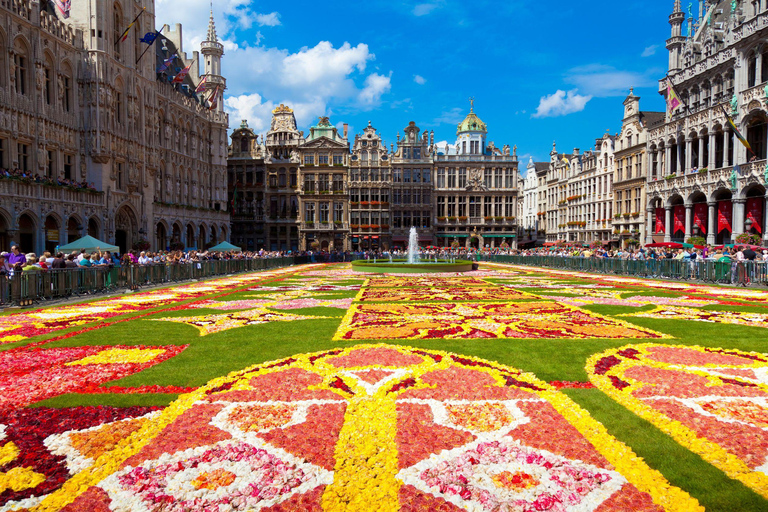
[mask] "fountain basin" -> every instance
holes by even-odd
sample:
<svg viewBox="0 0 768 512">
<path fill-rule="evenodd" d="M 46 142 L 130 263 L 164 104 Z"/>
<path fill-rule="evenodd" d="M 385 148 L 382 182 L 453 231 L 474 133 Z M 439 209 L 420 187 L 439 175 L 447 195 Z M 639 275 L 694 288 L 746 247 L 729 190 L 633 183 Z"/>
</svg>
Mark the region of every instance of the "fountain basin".
<svg viewBox="0 0 768 512">
<path fill-rule="evenodd" d="M 466 260 L 456 260 L 453 262 L 447 260 L 427 261 L 416 263 L 410 263 L 406 260 L 380 261 L 375 262 L 368 260 L 356 260 L 351 262 L 353 270 L 361 272 L 383 273 L 392 274 L 423 273 L 464 272 L 468 272 L 475 269 L 476 263 Z"/>
</svg>

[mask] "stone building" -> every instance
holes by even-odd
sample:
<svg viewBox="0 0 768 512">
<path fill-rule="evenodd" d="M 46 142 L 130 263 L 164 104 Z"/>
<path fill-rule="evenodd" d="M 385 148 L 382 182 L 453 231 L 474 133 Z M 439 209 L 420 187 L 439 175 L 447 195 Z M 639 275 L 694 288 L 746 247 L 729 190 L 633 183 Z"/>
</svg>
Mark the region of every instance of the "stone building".
<svg viewBox="0 0 768 512">
<path fill-rule="evenodd" d="M 625 247 L 639 243 L 652 243 L 653 239 L 651 233 L 647 231 L 646 216 L 646 182 L 648 174 L 647 142 L 648 132 L 664 123 L 665 112 L 642 112 L 639 107 L 640 98 L 631 91 L 624 103 L 624 114 L 621 131 L 616 139 L 614 180 L 613 184 L 614 212 L 613 224 L 619 238 L 621 247 Z"/>
<path fill-rule="evenodd" d="M 369 122 L 362 134 L 355 137 L 349 164 L 349 195 L 351 246 L 353 250 L 385 250 L 392 247 L 390 218 L 391 176 L 391 163 L 385 142 Z"/>
<path fill-rule="evenodd" d="M 296 120 L 292 109 L 282 104 L 273 110 L 271 124 L 261 148 L 265 166 L 265 179 L 262 185 L 265 189 L 263 203 L 257 203 L 256 210 L 262 209 L 268 221 L 265 227 L 266 240 L 263 248 L 273 251 L 298 250 L 301 245 L 300 222 L 300 193 L 301 179 L 299 175 L 299 169 L 301 165 L 301 147 L 305 141 L 303 132 L 298 131 Z"/>
<path fill-rule="evenodd" d="M 517 245 L 518 164 L 516 150 L 511 154 L 508 144 L 499 149 L 491 142 L 487 142 L 487 127 L 474 112 L 473 107 L 463 122 L 458 125 L 456 144 L 444 146 L 436 151 L 434 157 L 435 179 L 436 234 L 438 246 L 449 246 L 456 242 L 469 247 L 497 247 L 503 243 L 513 246 Z"/>
<path fill-rule="evenodd" d="M 299 171 L 299 180 L 302 185 L 299 192 L 300 240 L 299 249 L 304 250 L 314 249 L 329 250 L 349 250 L 351 243 L 349 233 L 349 198 L 347 188 L 349 149 L 347 127 L 345 123 L 343 135 L 331 124 L 328 117 L 320 117 L 318 124 L 310 128 L 310 133 L 306 140 L 299 148 L 299 160 L 301 164 Z"/>
<path fill-rule="evenodd" d="M 573 154 L 558 154 L 556 147 L 554 141 L 550 156 L 550 164 L 546 176 L 546 208 L 544 217 L 546 222 L 546 238 L 548 243 L 555 243 L 559 241 L 565 241 L 567 237 L 567 183 Z"/>
<path fill-rule="evenodd" d="M 256 250 L 270 246 L 265 221 L 265 199 L 266 195 L 265 178 L 267 172 L 265 162 L 265 147 L 259 143 L 258 136 L 248 126 L 247 121 L 243 120 L 240 127 L 234 131 L 231 138 L 232 142 L 228 154 L 228 181 L 230 189 L 231 242 L 245 250 Z M 275 244 L 279 243 L 275 236 Z"/>
<path fill-rule="evenodd" d="M 405 134 L 402 140 L 398 132 L 397 137 L 397 150 L 392 150 L 391 163 L 392 167 L 391 212 L 392 220 L 391 231 L 393 247 L 405 248 L 408 242 L 410 227 L 417 227 L 420 245 L 434 245 L 435 241 L 433 226 L 433 198 L 432 171 L 434 144 L 434 133 L 425 132 L 421 135 L 421 131 L 412 120 L 404 130 Z"/>
<path fill-rule="evenodd" d="M 646 228 L 653 240 L 682 241 L 697 235 L 705 238 L 708 243 L 728 243 L 744 232 L 758 235 L 768 243 L 768 228 L 766 216 L 766 147 L 768 140 L 766 103 L 768 98 L 768 6 L 765 2 L 700 2 L 698 16 L 687 20 L 687 35 L 682 28 L 687 18 L 678 0 L 670 16 L 671 36 L 666 43 L 669 54 L 668 76 L 684 105 L 667 112 L 664 122 L 648 132 Z M 725 114 L 731 117 L 754 151 L 750 152 L 736 139 Z M 659 81 L 659 94 L 667 95 L 667 78 Z"/>
<path fill-rule="evenodd" d="M 222 111 L 220 97 L 226 84 L 219 73 L 222 50 L 211 19 L 207 41 L 203 43 L 204 69 L 218 88 L 198 96 L 194 92 L 199 74 L 195 66 L 182 85 L 172 86 L 155 69 L 157 62 L 169 58 L 164 48 L 177 50 L 179 68 L 193 63 L 181 49 L 181 27 L 163 32 L 155 47 L 136 63 L 145 46 L 139 39 L 155 27 L 153 1 L 142 2 L 146 8 L 124 42 L 118 39 L 138 11 L 136 3 L 119 0 L 108 3 L 73 2 L 70 18 L 61 21 L 52 7 L 42 8 L 38 0 L 20 0 L 0 3 L 0 46 L 9 51 L 0 53 L 0 167 L 21 171 L 32 179 L 0 179 L 0 243 L 4 248 L 14 241 L 25 251 L 43 252 L 89 233 L 126 250 L 147 240 L 152 248 L 165 248 L 174 243 L 188 247 L 203 246 L 229 237 L 229 218 L 226 208 L 226 145 L 227 115 Z M 209 107 L 215 93 L 218 97 L 214 108 Z M 92 190 L 79 186 L 86 181 Z"/>
<path fill-rule="evenodd" d="M 541 179 L 540 174 L 545 174 L 549 166 L 549 162 L 534 162 L 531 157 L 526 169 L 526 175 L 524 179 L 520 178 L 519 185 L 522 190 L 522 197 L 518 199 L 518 203 L 522 206 L 519 209 L 518 221 L 519 231 L 521 234 L 520 245 L 534 245 L 539 239 L 539 231 L 544 229 L 540 222 L 542 217 L 536 214 L 540 211 L 540 194 L 539 183 Z"/>
</svg>

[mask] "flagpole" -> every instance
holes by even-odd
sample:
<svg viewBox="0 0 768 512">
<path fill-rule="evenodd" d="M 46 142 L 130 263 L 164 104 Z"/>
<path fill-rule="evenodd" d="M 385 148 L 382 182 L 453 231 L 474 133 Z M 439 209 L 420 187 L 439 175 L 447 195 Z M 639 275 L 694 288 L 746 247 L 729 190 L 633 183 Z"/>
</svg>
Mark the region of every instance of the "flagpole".
<svg viewBox="0 0 768 512">
<path fill-rule="evenodd" d="M 142 14 L 146 11 L 146 7 L 143 7 L 141 11 L 139 13 L 134 19 L 128 27 L 121 35 L 115 43 L 115 47 L 116 46 L 122 42 L 124 38 L 130 30 L 130 29 L 136 22 Z"/>
<path fill-rule="evenodd" d="M 197 59 L 195 58 L 189 65 L 184 67 L 182 70 L 183 72 L 183 69 L 187 69 L 187 72 L 184 78 L 189 75 L 189 70 L 191 70 L 191 66 L 195 64 Z M 176 78 L 181 72 L 180 72 L 176 75 L 175 75 L 171 83 L 183 83 L 183 78 L 181 82 L 175 82 Z"/>
<path fill-rule="evenodd" d="M 152 44 L 148 46 L 136 60 L 136 64 L 140 63 L 139 62 L 146 53 L 154 44 L 157 38 L 161 34 L 165 27 L 165 25 L 163 25 L 163 27 L 158 31 L 157 32 L 157 37 L 153 40 Z"/>
<path fill-rule="evenodd" d="M 737 133 L 737 137 L 744 147 L 749 150 L 756 159 L 758 157 L 747 141 L 739 131 L 733 120 L 727 112 L 727 111 L 722 103 L 720 106 L 726 118 L 732 126 L 736 129 Z M 735 152 L 734 154 L 734 162 L 735 160 Z"/>
</svg>

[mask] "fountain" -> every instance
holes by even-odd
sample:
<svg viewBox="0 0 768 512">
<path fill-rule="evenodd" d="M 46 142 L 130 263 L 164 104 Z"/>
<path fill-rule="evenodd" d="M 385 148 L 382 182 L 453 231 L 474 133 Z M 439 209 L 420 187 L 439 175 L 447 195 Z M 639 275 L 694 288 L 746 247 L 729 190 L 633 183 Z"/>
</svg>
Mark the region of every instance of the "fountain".
<svg viewBox="0 0 768 512">
<path fill-rule="evenodd" d="M 357 260 L 352 262 L 353 270 L 364 272 L 385 273 L 425 273 L 448 272 L 467 272 L 476 268 L 474 263 L 470 261 L 457 260 L 453 257 L 448 260 L 440 260 L 435 256 L 434 262 L 428 258 L 422 261 L 419 255 L 419 236 L 416 228 L 411 226 L 409 235 L 407 259 L 393 260 L 389 253 L 389 263 L 384 262 L 378 263 L 375 257 L 373 263 L 365 260 Z"/>
</svg>

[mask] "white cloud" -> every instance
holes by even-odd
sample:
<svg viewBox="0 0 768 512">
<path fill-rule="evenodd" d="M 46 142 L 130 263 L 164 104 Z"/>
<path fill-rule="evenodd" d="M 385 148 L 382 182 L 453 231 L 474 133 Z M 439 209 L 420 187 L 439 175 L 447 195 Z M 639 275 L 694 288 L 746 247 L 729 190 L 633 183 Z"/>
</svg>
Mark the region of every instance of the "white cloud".
<svg viewBox="0 0 768 512">
<path fill-rule="evenodd" d="M 658 45 L 652 45 L 645 48 L 641 55 L 642 58 L 650 57 L 656 54 L 658 47 Z"/>
<path fill-rule="evenodd" d="M 443 1 L 435 1 L 437 2 L 425 3 L 417 4 L 413 9 L 413 14 L 418 17 L 427 15 L 431 14 L 434 10 L 438 9 L 443 6 Z"/>
<path fill-rule="evenodd" d="M 272 27 L 281 25 L 280 16 L 278 12 L 274 12 L 267 14 L 257 14 L 255 18 L 256 23 L 260 26 L 267 26 Z"/>
<path fill-rule="evenodd" d="M 627 94 L 630 88 L 655 87 L 654 71 L 650 70 L 643 73 L 618 70 L 610 66 L 598 64 L 592 64 L 585 66 L 577 67 L 568 71 L 565 77 L 565 81 L 573 85 L 586 94 L 597 97 L 623 96 Z"/>
<path fill-rule="evenodd" d="M 565 91 L 559 90 L 552 94 L 541 98 L 536 112 L 531 116 L 535 118 L 557 117 L 566 115 L 584 110 L 585 106 L 592 98 L 592 96 L 584 96 L 577 94 L 578 90 Z"/>
<path fill-rule="evenodd" d="M 414 82 L 420 85 L 424 85 L 427 81 L 425 78 L 420 75 L 414 75 Z"/>
<path fill-rule="evenodd" d="M 459 107 L 455 107 L 448 111 L 444 111 L 440 116 L 434 119 L 433 123 L 437 125 L 442 124 L 449 124 L 458 125 L 464 119 L 466 115 L 464 109 Z"/>
<path fill-rule="evenodd" d="M 364 107 L 371 108 L 377 106 L 380 102 L 382 95 L 390 91 L 391 89 L 391 72 L 389 76 L 385 76 L 375 73 L 374 73 L 366 77 L 365 86 L 358 95 L 359 102 Z"/>
<path fill-rule="evenodd" d="M 383 96 L 391 90 L 391 78 L 381 73 L 366 73 L 367 65 L 376 58 L 365 43 L 345 43 L 338 47 L 327 41 L 320 41 L 296 51 L 262 45 L 262 32 L 249 31 L 250 41 L 244 41 L 237 31 L 257 25 L 268 28 L 281 24 L 279 13 L 262 14 L 252 11 L 250 0 L 217 0 L 214 4 L 214 13 L 218 38 L 226 50 L 222 62 L 222 72 L 228 82 L 224 105 L 230 114 L 230 127 L 238 127 L 242 119 L 247 119 L 254 130 L 264 133 L 269 127 L 272 109 L 281 103 L 291 105 L 302 130 L 319 116 L 331 114 L 331 106 L 371 109 L 379 105 Z M 156 0 L 157 25 L 183 23 L 184 48 L 188 54 L 197 49 L 206 36 L 208 24 L 209 0 Z"/>
</svg>

